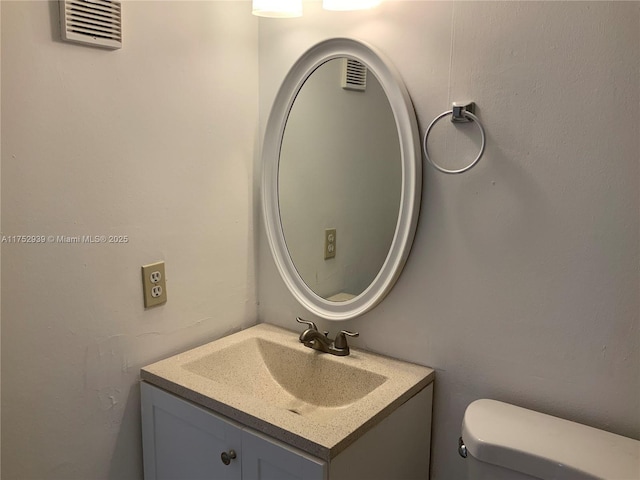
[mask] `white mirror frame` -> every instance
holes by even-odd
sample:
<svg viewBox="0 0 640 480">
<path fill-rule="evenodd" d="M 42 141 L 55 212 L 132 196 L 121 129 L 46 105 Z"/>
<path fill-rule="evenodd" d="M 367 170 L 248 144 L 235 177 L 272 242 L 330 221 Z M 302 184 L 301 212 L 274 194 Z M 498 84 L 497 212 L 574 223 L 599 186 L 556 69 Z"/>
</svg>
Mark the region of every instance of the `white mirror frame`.
<svg viewBox="0 0 640 480">
<path fill-rule="evenodd" d="M 304 53 L 287 74 L 278 92 L 268 119 L 262 153 L 263 164 L 262 193 L 264 219 L 269 244 L 278 270 L 289 290 L 300 304 L 313 314 L 325 319 L 340 321 L 357 317 L 374 308 L 390 291 L 399 277 L 410 252 L 417 224 L 420 205 L 422 177 L 422 162 L 417 121 L 411 99 L 399 75 L 389 61 L 371 46 L 356 40 L 345 38 L 336 38 L 321 42 Z M 282 228 L 278 196 L 278 174 L 281 145 L 288 116 L 298 93 L 307 79 L 319 66 L 332 59 L 343 57 L 352 58 L 366 65 L 369 70 L 375 74 L 387 96 L 396 122 L 400 145 L 402 168 L 402 188 L 398 220 L 389 253 L 380 271 L 366 290 L 351 300 L 340 302 L 329 301 L 319 296 L 310 289 L 300 276 L 288 252 Z"/>
</svg>

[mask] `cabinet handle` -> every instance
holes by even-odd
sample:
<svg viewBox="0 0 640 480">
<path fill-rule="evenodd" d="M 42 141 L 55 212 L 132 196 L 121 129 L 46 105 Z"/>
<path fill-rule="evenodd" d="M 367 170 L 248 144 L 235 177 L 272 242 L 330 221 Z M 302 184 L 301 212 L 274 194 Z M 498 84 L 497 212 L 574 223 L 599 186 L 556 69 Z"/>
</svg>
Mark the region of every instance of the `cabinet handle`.
<svg viewBox="0 0 640 480">
<path fill-rule="evenodd" d="M 222 452 L 221 454 L 221 458 L 222 462 L 226 465 L 228 465 L 232 462 L 230 461 L 237 458 L 237 456 L 236 451 L 232 449 L 228 451 L 230 452 Z"/>
</svg>

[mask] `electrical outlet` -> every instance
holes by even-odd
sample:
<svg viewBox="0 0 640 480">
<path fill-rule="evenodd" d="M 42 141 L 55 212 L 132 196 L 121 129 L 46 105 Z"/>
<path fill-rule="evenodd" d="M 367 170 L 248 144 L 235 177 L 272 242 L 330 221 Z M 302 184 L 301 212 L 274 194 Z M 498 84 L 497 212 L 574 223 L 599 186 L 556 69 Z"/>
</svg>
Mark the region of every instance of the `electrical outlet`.
<svg viewBox="0 0 640 480">
<path fill-rule="evenodd" d="M 156 284 L 161 280 L 162 276 L 161 272 L 159 271 L 153 271 L 150 275 L 150 281 L 155 284 Z"/>
<path fill-rule="evenodd" d="M 325 260 L 336 257 L 336 248 L 337 244 L 336 239 L 336 229 L 326 229 L 325 232 L 324 257 Z"/>
<path fill-rule="evenodd" d="M 147 308 L 165 303 L 167 300 L 165 277 L 165 267 L 164 262 L 158 262 L 156 263 L 142 266 L 142 277 L 144 296 L 144 306 Z"/>
</svg>

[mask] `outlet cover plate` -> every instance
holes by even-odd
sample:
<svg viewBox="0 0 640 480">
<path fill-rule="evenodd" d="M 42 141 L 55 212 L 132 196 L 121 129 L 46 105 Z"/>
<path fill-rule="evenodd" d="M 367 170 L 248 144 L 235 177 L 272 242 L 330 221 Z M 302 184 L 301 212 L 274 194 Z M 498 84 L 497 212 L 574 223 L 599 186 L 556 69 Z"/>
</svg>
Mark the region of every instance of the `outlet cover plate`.
<svg viewBox="0 0 640 480">
<path fill-rule="evenodd" d="M 166 303 L 167 297 L 165 274 L 165 265 L 163 261 L 141 266 L 144 298 L 144 304 L 145 308 L 151 307 Z"/>
<path fill-rule="evenodd" d="M 325 232 L 324 257 L 325 260 L 333 258 L 336 256 L 337 241 L 336 240 L 336 228 L 326 229 Z"/>
</svg>

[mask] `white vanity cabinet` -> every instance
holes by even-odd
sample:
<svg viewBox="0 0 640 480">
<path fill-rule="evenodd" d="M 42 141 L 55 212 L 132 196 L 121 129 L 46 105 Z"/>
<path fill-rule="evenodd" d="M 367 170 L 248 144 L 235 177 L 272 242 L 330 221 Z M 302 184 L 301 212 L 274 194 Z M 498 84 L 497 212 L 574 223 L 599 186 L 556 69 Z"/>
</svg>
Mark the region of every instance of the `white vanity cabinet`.
<svg viewBox="0 0 640 480">
<path fill-rule="evenodd" d="M 431 414 L 433 386 L 429 384 L 330 460 L 321 459 L 253 430 L 150 384 L 142 381 L 142 425 L 145 480 L 342 480 L 429 480 Z M 224 452 L 229 455 L 232 449 L 236 456 L 226 466 L 221 457 Z"/>
<path fill-rule="evenodd" d="M 347 356 L 329 355 L 304 346 L 297 333 L 267 324 L 260 324 L 141 368 L 144 465 L 146 479 L 190 479 L 351 480 L 429 480 L 429 470 L 434 370 L 430 368 L 356 349 Z M 223 462 L 222 453 L 229 456 L 228 466 Z"/>
<path fill-rule="evenodd" d="M 149 384 L 143 382 L 141 386 L 142 402 L 142 427 L 145 480 L 327 480 L 327 463 L 322 461 L 251 430 L 214 413 Z M 223 452 L 227 455 L 228 465 L 222 461 Z"/>
</svg>

